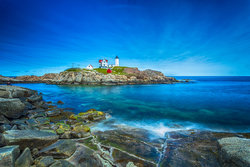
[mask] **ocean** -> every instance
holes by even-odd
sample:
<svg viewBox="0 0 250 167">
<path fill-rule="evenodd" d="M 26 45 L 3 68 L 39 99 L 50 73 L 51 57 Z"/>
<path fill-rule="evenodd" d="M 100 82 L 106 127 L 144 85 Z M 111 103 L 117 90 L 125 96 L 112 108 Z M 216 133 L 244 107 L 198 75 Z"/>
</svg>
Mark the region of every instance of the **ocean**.
<svg viewBox="0 0 250 167">
<path fill-rule="evenodd" d="M 216 131 L 245 132 L 249 132 L 250 128 L 250 77 L 236 77 L 175 77 L 178 79 L 190 79 L 194 81 L 189 83 L 165 84 L 141 85 L 100 86 L 53 85 L 41 84 L 14 84 L 16 85 L 36 90 L 43 94 L 44 100 L 56 103 L 59 99 L 65 103 L 59 107 L 66 108 L 71 108 L 74 113 L 83 112 L 91 108 L 107 112 L 113 117 L 98 127 L 102 129 L 111 128 L 110 124 L 126 125 L 143 128 L 151 131 L 157 135 L 162 136 L 168 131 L 183 129 L 200 129 Z"/>
</svg>

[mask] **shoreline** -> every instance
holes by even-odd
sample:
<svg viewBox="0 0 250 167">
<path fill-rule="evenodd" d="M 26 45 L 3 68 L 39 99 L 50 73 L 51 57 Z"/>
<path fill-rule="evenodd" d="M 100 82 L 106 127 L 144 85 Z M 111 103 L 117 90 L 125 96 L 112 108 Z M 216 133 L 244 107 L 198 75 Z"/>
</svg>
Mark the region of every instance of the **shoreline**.
<svg viewBox="0 0 250 167">
<path fill-rule="evenodd" d="M 101 131 L 91 130 L 92 125 L 95 125 L 111 116 L 109 114 L 92 109 L 82 113 L 75 114 L 56 106 L 64 103 L 59 100 L 55 105 L 51 102 L 45 102 L 40 94 L 36 91 L 15 86 L 0 86 L 1 128 L 1 141 L 0 156 L 4 156 L 8 161 L 0 161 L 0 166 L 11 166 L 11 164 L 26 163 L 37 165 L 50 162 L 50 165 L 65 164 L 69 166 L 79 166 L 83 165 L 92 166 L 92 165 L 101 166 L 105 164 L 108 166 L 125 166 L 129 165 L 140 166 L 183 166 L 183 164 L 188 164 L 192 166 L 196 166 L 202 163 L 211 166 L 220 166 L 241 163 L 249 166 L 249 162 L 244 160 L 246 154 L 238 155 L 230 155 L 228 160 L 229 151 L 226 147 L 228 143 L 235 145 L 235 141 L 239 141 L 234 149 L 243 148 L 242 140 L 250 141 L 250 133 L 244 133 L 213 132 L 195 129 L 171 131 L 167 132 L 161 137 L 151 138 L 150 130 L 126 126 L 114 125 L 113 129 Z M 15 157 L 11 157 L 15 154 L 6 154 L 5 148 L 11 148 L 13 152 L 21 152 Z M 4 109 L 10 112 L 3 112 L 4 104 L 7 100 L 10 106 Z M 25 154 L 29 154 L 31 158 L 26 158 Z M 17 107 L 15 111 L 11 112 L 13 107 Z"/>
</svg>

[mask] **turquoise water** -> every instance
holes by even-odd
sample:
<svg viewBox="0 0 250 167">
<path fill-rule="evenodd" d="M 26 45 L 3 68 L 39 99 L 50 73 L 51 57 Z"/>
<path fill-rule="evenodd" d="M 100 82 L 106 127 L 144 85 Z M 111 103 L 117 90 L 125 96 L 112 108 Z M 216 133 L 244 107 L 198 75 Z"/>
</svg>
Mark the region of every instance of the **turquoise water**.
<svg viewBox="0 0 250 167">
<path fill-rule="evenodd" d="M 73 108 L 75 113 L 81 112 L 91 108 L 95 108 L 99 110 L 105 111 L 110 113 L 114 119 L 115 123 L 129 125 L 146 128 L 160 134 L 172 129 L 188 128 L 200 128 L 224 131 L 249 131 L 250 127 L 250 77 L 177 77 L 177 79 L 186 78 L 196 80 L 192 83 L 144 85 L 103 86 L 63 86 L 40 84 L 15 84 L 17 85 L 37 90 L 43 93 L 45 100 L 55 102 L 60 100 L 66 103 L 60 107 Z"/>
</svg>

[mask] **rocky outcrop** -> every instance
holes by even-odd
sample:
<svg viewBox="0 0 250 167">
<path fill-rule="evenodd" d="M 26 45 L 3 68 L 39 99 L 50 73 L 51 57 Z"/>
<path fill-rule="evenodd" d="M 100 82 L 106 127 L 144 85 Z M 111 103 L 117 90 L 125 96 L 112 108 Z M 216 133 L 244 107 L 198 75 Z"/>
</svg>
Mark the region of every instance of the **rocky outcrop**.
<svg viewBox="0 0 250 167">
<path fill-rule="evenodd" d="M 23 81 L 17 79 L 8 77 L 3 77 L 5 76 L 0 75 L 0 84 L 14 83 L 19 83 Z"/>
<path fill-rule="evenodd" d="M 53 143 L 58 140 L 58 135 L 57 135 L 54 133 L 44 131 L 34 130 L 8 130 L 10 131 L 5 131 L 5 133 L 3 135 L 6 145 L 19 145 L 21 150 L 25 149 L 27 147 L 32 148 L 30 149 L 36 148 L 40 149 Z"/>
<path fill-rule="evenodd" d="M 22 115 L 25 108 L 25 105 L 18 99 L 8 99 L 0 98 L 0 114 L 2 114 L 2 115 L 7 117 L 8 118 L 18 118 Z"/>
<path fill-rule="evenodd" d="M 0 90 L 0 148 L 0 166 L 14 166 L 18 167 L 35 165 L 38 166 L 51 166 L 74 167 L 71 163 L 64 158 L 68 158 L 74 154 L 76 150 L 75 142 L 73 139 L 91 136 L 91 132 L 89 126 L 95 122 L 106 118 L 106 113 L 92 109 L 78 114 L 74 114 L 61 108 L 57 108 L 55 104 L 44 102 L 42 96 L 37 93 L 39 92 L 28 89 L 15 86 L 7 86 L 1 85 Z M 67 139 L 65 140 L 57 140 L 60 138 Z M 22 151 L 20 157 L 19 154 L 20 150 Z M 64 103 L 60 102 L 58 104 L 62 105 Z"/>
<path fill-rule="evenodd" d="M 62 72 L 56 77 L 52 80 L 48 82 L 54 84 L 77 84 L 96 85 L 109 85 L 130 84 L 146 84 L 165 83 L 169 83 L 178 82 L 175 78 L 163 76 L 165 75 L 160 72 L 151 70 L 140 71 L 128 69 L 127 71 L 125 67 L 124 71 L 126 71 L 128 75 L 107 74 L 100 73 L 96 71 L 71 72 Z"/>
<path fill-rule="evenodd" d="M 12 78 L 4 79 L 7 81 L 13 83 L 21 82 L 28 83 L 38 83 L 61 84 L 73 84 L 96 85 L 109 85 L 132 84 L 167 84 L 171 83 L 178 82 L 175 78 L 171 77 L 167 77 L 162 73 L 158 71 L 151 70 L 147 70 L 141 71 L 136 68 L 132 68 L 126 67 L 128 68 L 122 68 L 123 72 L 111 73 L 109 74 L 98 72 L 98 70 L 80 70 L 80 72 L 65 71 L 60 73 L 49 73 L 42 76 L 27 75 L 25 76 L 19 76 L 14 79 Z M 0 78 L 0 84 L 1 82 L 1 76 Z M 7 83 L 6 81 L 1 83 Z M 1 91 L 0 94 L 1 96 Z"/>
<path fill-rule="evenodd" d="M 228 138 L 223 138 L 218 141 L 221 148 L 220 155 L 221 160 L 224 166 L 236 166 L 243 167 L 250 166 L 250 139 L 235 137 L 226 137 Z"/>
<path fill-rule="evenodd" d="M 47 147 L 42 149 L 39 153 L 39 155 L 53 155 L 54 158 L 60 159 L 69 158 L 76 150 L 75 142 L 74 141 L 69 139 L 64 139 L 66 140 L 60 140 L 53 144 Z"/>
<path fill-rule="evenodd" d="M 46 74 L 42 76 L 29 75 L 21 76 L 16 77 L 15 79 L 25 82 L 38 82 L 36 83 L 42 82 L 46 82 L 51 80 L 55 78 L 58 74 L 56 73 L 50 73 Z"/>
</svg>

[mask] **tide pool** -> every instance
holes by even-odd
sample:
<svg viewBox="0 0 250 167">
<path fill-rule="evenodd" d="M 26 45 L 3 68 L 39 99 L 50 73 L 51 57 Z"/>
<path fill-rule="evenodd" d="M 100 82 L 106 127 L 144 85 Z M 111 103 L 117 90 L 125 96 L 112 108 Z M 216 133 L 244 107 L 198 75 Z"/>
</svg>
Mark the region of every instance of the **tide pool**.
<svg viewBox="0 0 250 167">
<path fill-rule="evenodd" d="M 110 113 L 112 117 L 109 121 L 113 124 L 121 124 L 144 128 L 149 130 L 159 135 L 164 135 L 165 131 L 170 131 L 174 129 L 186 129 L 197 128 L 221 131 L 228 131 L 249 132 L 250 126 L 250 77 L 177 77 L 177 79 L 191 79 L 196 81 L 193 83 L 164 84 L 146 85 L 133 85 L 111 86 L 84 86 L 66 85 L 26 84 L 14 84 L 16 85 L 36 90 L 43 93 L 43 96 L 46 101 L 51 101 L 56 102 L 60 100 L 64 102 L 63 108 L 73 108 L 73 112 L 77 113 L 93 108 Z M 100 125 L 103 127 L 109 123 Z"/>
</svg>

